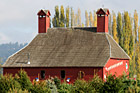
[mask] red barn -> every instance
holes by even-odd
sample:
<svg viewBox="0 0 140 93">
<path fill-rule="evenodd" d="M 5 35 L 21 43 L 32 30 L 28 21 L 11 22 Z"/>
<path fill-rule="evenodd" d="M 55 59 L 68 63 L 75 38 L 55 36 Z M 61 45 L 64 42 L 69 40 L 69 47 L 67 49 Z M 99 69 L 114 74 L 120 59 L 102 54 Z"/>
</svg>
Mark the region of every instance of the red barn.
<svg viewBox="0 0 140 93">
<path fill-rule="evenodd" d="M 104 9 L 100 8 L 97 12 L 97 27 L 84 27 L 62 28 L 50 28 L 50 12 L 47 10 L 40 10 L 38 13 L 38 24 L 39 32 L 37 36 L 25 47 L 16 53 L 9 57 L 3 66 L 3 68 L 4 74 L 9 73 L 15 74 L 16 73 L 22 68 L 23 69 L 27 72 L 31 80 L 32 80 L 38 77 L 41 80 L 56 76 L 60 78 L 62 80 L 67 79 L 69 78 L 71 82 L 78 78 L 85 78 L 83 79 L 88 80 L 91 78 L 96 74 L 100 76 L 103 79 L 105 79 L 107 74 L 111 74 L 109 73 L 115 74 L 115 72 L 117 76 L 122 75 L 124 71 L 128 74 L 130 73 L 128 72 L 129 66 L 129 57 L 125 52 L 115 41 L 108 33 L 108 15 L 110 14 L 108 9 Z"/>
</svg>

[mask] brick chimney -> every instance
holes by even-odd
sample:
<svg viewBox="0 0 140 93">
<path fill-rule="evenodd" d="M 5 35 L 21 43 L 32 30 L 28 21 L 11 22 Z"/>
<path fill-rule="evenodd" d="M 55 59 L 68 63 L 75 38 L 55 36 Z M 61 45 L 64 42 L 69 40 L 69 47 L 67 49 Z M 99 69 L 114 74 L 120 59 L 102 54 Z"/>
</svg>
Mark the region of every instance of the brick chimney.
<svg viewBox="0 0 140 93">
<path fill-rule="evenodd" d="M 108 9 L 105 9 L 102 8 L 98 9 L 96 13 L 97 15 L 97 32 L 102 32 L 107 33 L 108 31 L 108 15 L 110 14 Z"/>
<path fill-rule="evenodd" d="M 48 28 L 50 27 L 50 15 L 51 15 L 49 10 L 41 10 L 37 13 L 38 17 L 38 33 L 46 33 Z"/>
</svg>

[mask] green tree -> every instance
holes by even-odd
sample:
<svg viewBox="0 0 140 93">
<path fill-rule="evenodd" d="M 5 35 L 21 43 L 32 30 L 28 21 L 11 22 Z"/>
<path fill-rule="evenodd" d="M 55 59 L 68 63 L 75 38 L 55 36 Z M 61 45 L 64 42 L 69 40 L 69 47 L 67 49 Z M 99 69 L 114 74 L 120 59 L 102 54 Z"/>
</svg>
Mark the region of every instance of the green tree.
<svg viewBox="0 0 140 93">
<path fill-rule="evenodd" d="M 114 40 L 118 43 L 119 41 L 118 40 L 118 36 L 117 29 L 116 16 L 114 12 L 113 14 L 113 22 L 112 26 L 113 36 Z"/>
<path fill-rule="evenodd" d="M 6 93 L 11 89 L 12 90 L 16 88 L 16 89 L 20 89 L 21 87 L 19 83 L 13 78 L 15 77 L 12 77 L 12 74 L 6 74 L 5 76 L 1 76 L 0 81 L 0 93 Z"/>
<path fill-rule="evenodd" d="M 140 81 L 140 25 L 138 28 L 138 36 L 137 49 L 137 77 Z"/>
<path fill-rule="evenodd" d="M 107 77 L 107 81 L 104 83 L 103 87 L 102 91 L 103 89 L 103 93 L 121 93 L 121 92 L 123 89 L 123 84 L 122 80 L 114 75 L 110 75 Z"/>
<path fill-rule="evenodd" d="M 27 89 L 28 90 L 32 87 L 32 83 L 29 78 L 27 74 L 24 70 L 21 69 L 15 76 L 15 80 L 19 82 L 22 89 L 23 90 Z"/>
<path fill-rule="evenodd" d="M 138 14 L 136 10 L 134 12 L 134 31 L 135 43 L 137 40 L 137 38 L 138 34 L 137 36 L 138 24 Z"/>
<path fill-rule="evenodd" d="M 34 81 L 32 88 L 30 90 L 31 93 L 51 93 L 51 89 L 50 91 L 49 87 L 47 87 L 47 83 L 44 81 L 38 81 L 40 82 Z"/>
<path fill-rule="evenodd" d="M 85 26 L 88 27 L 89 25 L 89 18 L 87 10 L 85 12 Z"/>
<path fill-rule="evenodd" d="M 77 23 L 78 21 L 78 27 L 81 27 L 81 12 L 80 8 L 78 8 L 78 12 L 77 16 L 78 18 Z"/>
<path fill-rule="evenodd" d="M 95 91 L 90 92 L 91 90 L 90 91 L 91 87 L 90 89 L 88 82 L 83 79 L 81 80 L 79 79 L 75 81 L 72 89 L 71 93 L 94 93 Z"/>
<path fill-rule="evenodd" d="M 130 21 L 131 22 L 130 20 L 129 13 L 125 11 L 124 14 L 124 22 L 123 26 L 124 38 L 124 49 L 128 55 L 129 53 L 129 45 L 130 37 L 132 32 L 131 29 L 132 31 L 131 27 L 132 29 L 131 25 Z"/>
<path fill-rule="evenodd" d="M 134 44 L 134 39 L 132 38 L 134 38 L 132 34 L 133 33 L 132 30 L 132 19 L 128 12 L 126 10 L 123 15 L 123 28 L 122 33 L 123 31 L 123 38 L 124 36 L 123 41 L 123 48 L 128 55 L 129 55 L 131 59 L 130 60 L 130 68 L 129 69 L 130 73 L 130 77 L 133 77 L 134 74 L 136 74 L 136 66 L 135 61 L 136 57 L 135 59 L 135 53 L 132 53 L 135 51 Z"/>
<path fill-rule="evenodd" d="M 117 19 L 117 30 L 118 34 L 119 44 L 122 48 L 123 46 L 123 38 L 122 25 L 122 17 L 120 12 L 118 12 Z"/>
<path fill-rule="evenodd" d="M 97 93 L 102 93 L 103 91 L 102 90 L 104 82 L 103 81 L 99 76 L 95 75 L 93 79 L 89 82 L 89 86 L 91 89 L 92 90 L 96 92 Z"/>
<path fill-rule="evenodd" d="M 52 20 L 53 27 L 59 27 L 60 26 L 59 23 L 59 7 L 57 6 L 55 6 L 55 14 L 53 19 Z"/>
<path fill-rule="evenodd" d="M 74 26 L 78 26 L 78 16 L 79 15 L 75 14 L 74 19 Z"/>
<path fill-rule="evenodd" d="M 112 17 L 110 13 L 109 18 L 108 27 L 109 33 L 112 37 Z"/>
<path fill-rule="evenodd" d="M 97 27 L 97 15 L 95 9 L 94 11 L 94 20 L 92 21 L 94 21 L 93 25 L 95 26 L 93 27 Z"/>
<path fill-rule="evenodd" d="M 90 12 L 89 15 L 89 19 L 90 27 L 93 27 L 93 19 L 92 12 Z"/>
<path fill-rule="evenodd" d="M 58 93 L 76 93 L 72 91 L 73 87 L 70 83 L 70 85 L 65 82 L 63 82 L 60 86 L 59 90 L 58 88 Z"/>
<path fill-rule="evenodd" d="M 60 12 L 60 27 L 65 27 L 65 20 L 64 9 L 63 5 L 61 5 Z"/>
<path fill-rule="evenodd" d="M 71 9 L 71 27 L 75 26 L 74 25 L 74 12 L 72 8 Z"/>
<path fill-rule="evenodd" d="M 66 9 L 66 27 L 69 27 L 69 10 L 70 10 L 68 6 Z"/>
</svg>

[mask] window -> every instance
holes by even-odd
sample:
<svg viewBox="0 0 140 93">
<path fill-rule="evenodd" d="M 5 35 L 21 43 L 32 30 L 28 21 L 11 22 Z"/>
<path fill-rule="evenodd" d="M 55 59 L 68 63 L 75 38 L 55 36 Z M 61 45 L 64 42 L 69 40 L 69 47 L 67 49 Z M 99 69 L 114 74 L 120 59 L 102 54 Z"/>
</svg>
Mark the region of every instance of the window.
<svg viewBox="0 0 140 93">
<path fill-rule="evenodd" d="M 41 79 L 44 79 L 45 77 L 45 71 L 43 70 L 41 70 Z"/>
<path fill-rule="evenodd" d="M 61 79 L 64 79 L 65 77 L 65 70 L 61 70 Z"/>
<path fill-rule="evenodd" d="M 78 76 L 79 80 L 80 79 L 84 78 L 85 74 L 84 71 L 79 71 Z"/>
</svg>

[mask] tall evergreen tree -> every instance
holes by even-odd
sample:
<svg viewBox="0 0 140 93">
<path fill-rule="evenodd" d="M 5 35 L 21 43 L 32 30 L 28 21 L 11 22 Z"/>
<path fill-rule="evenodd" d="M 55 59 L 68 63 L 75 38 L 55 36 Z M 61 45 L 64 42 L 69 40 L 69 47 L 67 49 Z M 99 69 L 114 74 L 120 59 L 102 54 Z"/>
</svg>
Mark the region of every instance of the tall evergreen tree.
<svg viewBox="0 0 140 93">
<path fill-rule="evenodd" d="M 66 10 L 66 27 L 69 27 L 69 7 L 67 7 Z"/>
<path fill-rule="evenodd" d="M 85 22 L 85 26 L 88 27 L 89 25 L 89 18 L 87 10 L 85 12 L 85 17 L 86 21 Z"/>
<path fill-rule="evenodd" d="M 116 20 L 116 16 L 114 12 L 113 15 L 113 22 L 112 26 L 113 36 L 114 40 L 118 43 L 118 38 L 117 27 Z"/>
<path fill-rule="evenodd" d="M 63 5 L 61 5 L 60 12 L 60 27 L 65 27 L 65 20 L 64 9 Z"/>
<path fill-rule="evenodd" d="M 53 19 L 52 20 L 53 27 L 59 27 L 60 26 L 59 23 L 59 7 L 57 6 L 55 6 L 55 14 Z"/>
<path fill-rule="evenodd" d="M 89 19 L 90 27 L 93 27 L 93 19 L 92 12 L 90 12 L 89 15 Z"/>
<path fill-rule="evenodd" d="M 93 25 L 95 26 L 93 27 L 97 27 L 97 15 L 95 9 L 94 11 L 94 20 L 92 21 L 94 21 Z"/>
</svg>

